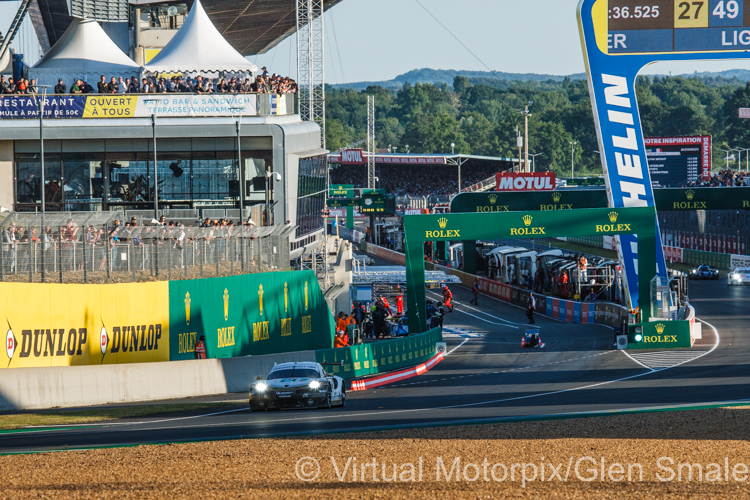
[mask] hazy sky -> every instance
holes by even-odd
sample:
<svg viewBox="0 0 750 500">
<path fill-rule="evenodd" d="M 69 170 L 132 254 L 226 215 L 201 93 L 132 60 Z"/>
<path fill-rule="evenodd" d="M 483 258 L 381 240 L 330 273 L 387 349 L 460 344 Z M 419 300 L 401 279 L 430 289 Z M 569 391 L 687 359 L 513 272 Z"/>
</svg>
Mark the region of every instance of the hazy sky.
<svg viewBox="0 0 750 500">
<path fill-rule="evenodd" d="M 326 42 L 326 82 L 333 83 L 387 80 L 413 69 L 423 68 L 444 69 L 487 70 L 484 66 L 464 48 L 414 0 L 344 0 L 327 12 L 324 18 Z M 419 1 L 488 66 L 494 70 L 517 73 L 537 73 L 562 75 L 584 72 L 584 67 L 576 19 L 577 0 L 421 0 Z M 266 54 L 248 57 L 260 66 L 268 66 L 270 71 L 296 75 L 296 41 L 293 35 Z M 649 67 L 646 73 L 686 73 L 750 67 L 748 62 L 725 62 L 721 63 L 657 64 Z"/>
</svg>

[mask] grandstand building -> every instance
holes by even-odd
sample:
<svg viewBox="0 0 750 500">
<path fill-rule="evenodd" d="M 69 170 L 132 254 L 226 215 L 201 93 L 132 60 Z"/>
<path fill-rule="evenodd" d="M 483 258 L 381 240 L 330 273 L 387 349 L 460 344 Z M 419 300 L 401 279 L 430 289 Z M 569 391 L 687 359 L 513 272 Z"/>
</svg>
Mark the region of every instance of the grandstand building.
<svg viewBox="0 0 750 500">
<path fill-rule="evenodd" d="M 105 30 L 124 52 L 128 54 L 139 64 L 144 64 L 169 42 L 181 25 L 194 1 L 114 0 L 37 0 L 30 3 L 29 14 L 44 54 L 61 38 L 73 19 L 70 6 L 74 8 L 78 5 L 112 13 L 110 17 L 126 21 L 102 23 Z M 215 0 L 204 0 L 203 5 L 211 21 L 232 46 L 243 55 L 252 55 L 264 53 L 296 30 L 296 0 L 266 0 L 259 3 L 252 0 L 238 0 L 230 2 Z M 342 0 L 322 0 L 325 11 Z"/>
</svg>

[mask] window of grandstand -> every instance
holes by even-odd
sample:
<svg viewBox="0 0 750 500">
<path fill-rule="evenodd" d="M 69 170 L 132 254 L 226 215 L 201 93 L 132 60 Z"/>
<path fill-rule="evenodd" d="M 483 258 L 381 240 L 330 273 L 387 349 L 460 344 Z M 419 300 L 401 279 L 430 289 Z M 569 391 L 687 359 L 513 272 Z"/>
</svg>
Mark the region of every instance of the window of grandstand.
<svg viewBox="0 0 750 500">
<path fill-rule="evenodd" d="M 325 199 L 327 155 L 320 155 L 312 157 L 299 159 L 297 215 L 297 237 L 317 230 L 323 227 L 322 211 L 325 205 Z"/>
<path fill-rule="evenodd" d="M 426 196 L 433 195 L 451 195 L 458 192 L 458 167 L 450 165 L 398 165 L 376 164 L 376 174 L 380 183 L 379 188 L 385 189 L 386 193 L 399 196 L 406 195 Z M 367 165 L 343 165 L 331 171 L 331 184 L 352 184 L 358 187 L 367 185 Z M 488 164 L 462 168 L 462 190 L 470 186 L 493 176 L 498 172 L 498 165 Z"/>
</svg>

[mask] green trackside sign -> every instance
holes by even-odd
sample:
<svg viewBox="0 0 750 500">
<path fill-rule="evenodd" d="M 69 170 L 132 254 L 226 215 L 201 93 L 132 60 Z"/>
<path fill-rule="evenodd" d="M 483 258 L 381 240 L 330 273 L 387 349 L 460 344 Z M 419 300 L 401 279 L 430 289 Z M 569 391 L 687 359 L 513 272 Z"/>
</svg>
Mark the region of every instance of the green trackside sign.
<svg viewBox="0 0 750 500">
<path fill-rule="evenodd" d="M 442 329 L 436 328 L 421 334 L 374 343 L 358 345 L 340 348 L 316 350 L 316 361 L 323 363 L 331 363 L 335 365 L 325 369 L 345 379 L 355 378 L 394 370 L 418 364 L 428 360 L 436 354 L 436 343 L 442 341 Z M 343 361 L 343 366 L 335 366 Z"/>
<path fill-rule="evenodd" d="M 173 281 L 169 282 L 170 346 L 170 360 L 193 359 L 195 341 L 205 334 L 208 358 L 218 358 L 331 348 L 334 331 L 333 320 L 314 273 L 310 271 L 288 271 L 195 280 Z"/>
<path fill-rule="evenodd" d="M 498 192 L 460 193 L 451 200 L 450 213 L 477 213 L 537 210 L 544 211 L 595 208 L 603 208 L 608 206 L 606 191 L 597 189 L 585 190 L 561 189 L 554 191 L 520 192 Z M 750 209 L 750 187 L 709 187 L 707 188 L 663 188 L 654 190 L 656 209 L 661 211 L 674 210 L 733 210 Z"/>
<path fill-rule="evenodd" d="M 637 283 L 625 283 L 626 287 L 637 285 L 641 303 L 637 305 L 644 311 L 650 311 L 650 281 L 656 273 L 656 213 L 653 207 L 609 209 L 602 208 L 579 210 L 473 213 L 460 213 L 404 216 L 404 222 L 407 288 L 410 292 L 407 296 L 409 311 L 417 312 L 409 315 L 409 328 L 412 333 L 426 332 L 424 262 L 424 241 L 456 241 L 514 238 L 638 234 Z"/>
<path fill-rule="evenodd" d="M 628 326 L 628 349 L 680 348 L 688 348 L 692 347 L 691 329 L 691 323 L 688 321 L 652 321 Z M 636 342 L 636 332 L 638 328 L 642 337 L 640 342 Z"/>
<path fill-rule="evenodd" d="M 345 184 L 341 185 L 335 185 L 329 186 L 329 197 L 345 197 L 349 198 L 354 197 L 354 185 L 350 184 Z"/>
</svg>

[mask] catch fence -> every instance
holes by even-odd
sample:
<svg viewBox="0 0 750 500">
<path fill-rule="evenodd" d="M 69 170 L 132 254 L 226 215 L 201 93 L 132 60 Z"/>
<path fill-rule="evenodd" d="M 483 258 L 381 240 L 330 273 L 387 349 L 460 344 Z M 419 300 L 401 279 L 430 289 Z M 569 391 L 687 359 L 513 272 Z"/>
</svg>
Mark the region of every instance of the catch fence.
<svg viewBox="0 0 750 500">
<path fill-rule="evenodd" d="M 230 224 L 219 226 L 198 227 L 158 225 L 142 225 L 142 221 L 123 223 L 123 212 L 57 213 L 52 214 L 11 213 L 0 225 L 2 232 L 2 244 L 0 250 L 0 281 L 25 282 L 92 283 L 115 283 L 215 277 L 290 269 L 289 236 L 295 232 L 295 225 L 261 227 Z"/>
</svg>

